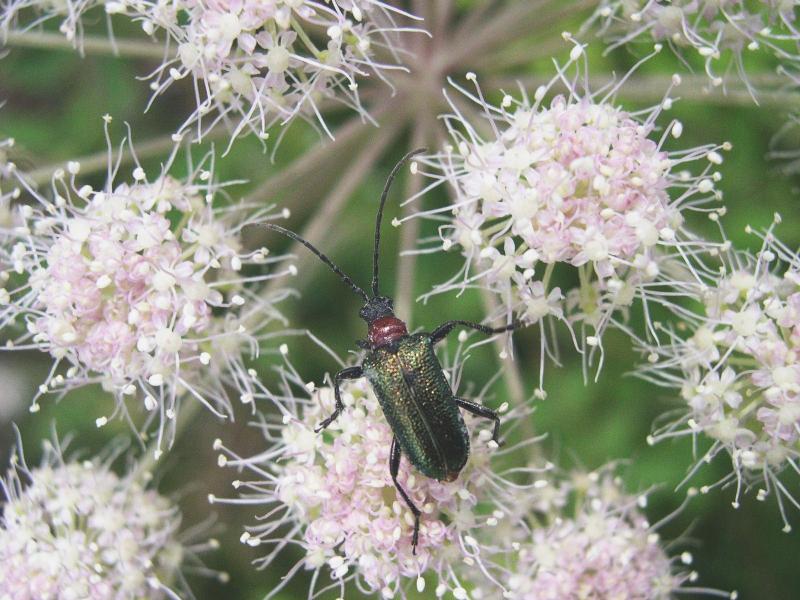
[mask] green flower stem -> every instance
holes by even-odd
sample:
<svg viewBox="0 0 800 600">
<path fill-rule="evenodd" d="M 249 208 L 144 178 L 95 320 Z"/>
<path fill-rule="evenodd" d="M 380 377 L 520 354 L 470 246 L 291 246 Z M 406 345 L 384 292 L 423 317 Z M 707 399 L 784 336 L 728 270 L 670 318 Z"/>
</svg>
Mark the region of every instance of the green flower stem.
<svg viewBox="0 0 800 600">
<path fill-rule="evenodd" d="M 300 39 L 311 53 L 319 60 L 322 60 L 322 52 L 318 50 L 308 35 L 296 19 L 292 18 L 291 23 L 292 28 L 297 34 Z"/>
<path fill-rule="evenodd" d="M 453 37 L 453 42 L 450 46 L 453 50 L 445 57 L 444 65 L 456 65 L 469 60 L 476 56 L 483 56 L 499 47 L 507 45 L 509 41 L 523 35 L 532 40 L 539 38 L 534 32 L 546 32 L 555 24 L 570 16 L 596 5 L 597 0 L 574 0 L 565 2 L 561 0 L 527 0 L 519 2 L 512 2 L 489 18 L 488 22 L 476 28 L 461 26 Z M 554 11 L 546 10 L 548 5 L 556 7 Z M 536 52 L 528 58 L 542 55 Z M 537 50 L 534 44 L 531 49 Z"/>
<path fill-rule="evenodd" d="M 327 162 L 340 157 L 342 153 L 332 152 L 332 148 L 341 149 L 363 132 L 363 122 L 357 117 L 353 117 L 336 131 L 336 140 L 332 143 L 328 137 L 322 139 L 308 151 L 301 154 L 293 161 L 258 184 L 256 188 L 246 196 L 245 202 L 249 204 L 265 203 L 275 198 L 276 193 L 285 189 L 311 175 L 315 171 L 328 167 Z M 292 202 L 293 214 L 298 207 L 297 203 Z"/>
<path fill-rule="evenodd" d="M 177 413 L 176 419 L 174 436 L 171 443 L 174 444 L 178 437 L 188 429 L 190 425 L 200 413 L 201 403 L 187 394 L 180 409 Z M 148 477 L 148 475 L 158 463 L 157 452 L 159 450 L 157 446 L 158 442 L 157 437 L 150 439 L 142 458 L 137 462 L 133 477 L 140 480 L 143 478 Z"/>
<path fill-rule="evenodd" d="M 517 360 L 509 358 L 503 360 L 498 358 L 499 367 L 503 370 L 503 377 L 509 392 L 509 399 L 514 406 L 523 406 L 527 401 L 527 396 L 525 392 L 525 386 Z M 497 299 L 490 290 L 481 288 L 481 296 L 485 309 L 488 314 L 494 313 L 498 307 Z M 531 418 L 522 419 L 521 429 L 525 438 L 534 438 L 536 434 Z M 498 356 L 506 349 L 502 337 L 496 337 L 493 343 Z"/>
<path fill-rule="evenodd" d="M 5 46 L 12 46 L 43 49 L 68 50 L 72 51 L 77 50 L 83 54 L 111 55 L 120 57 L 154 59 L 160 61 L 164 58 L 164 48 L 159 44 L 135 40 L 123 40 L 117 39 L 112 41 L 105 37 L 97 36 L 82 36 L 77 42 L 68 40 L 63 34 L 43 31 L 31 31 L 27 32 L 9 32 L 3 41 Z"/>
<path fill-rule="evenodd" d="M 413 307 L 415 275 L 418 255 L 412 254 L 402 256 L 403 252 L 414 249 L 419 236 L 420 224 L 419 219 L 411 219 L 406 221 L 400 230 L 400 241 L 397 262 L 397 275 L 394 293 L 396 313 L 409 324 L 409 329 L 412 329 L 411 322 Z M 414 127 L 409 150 L 417 149 L 425 144 L 425 128 L 418 118 Z M 407 183 L 403 198 L 408 198 L 419 192 L 422 188 L 422 179 L 420 174 L 409 174 L 407 178 Z M 402 219 L 414 212 L 410 202 L 403 208 Z"/>
<path fill-rule="evenodd" d="M 555 262 L 547 263 L 542 280 L 543 287 L 544 291 L 544 295 L 547 296 L 549 289 L 550 280 L 552 276 L 555 266 Z"/>
</svg>

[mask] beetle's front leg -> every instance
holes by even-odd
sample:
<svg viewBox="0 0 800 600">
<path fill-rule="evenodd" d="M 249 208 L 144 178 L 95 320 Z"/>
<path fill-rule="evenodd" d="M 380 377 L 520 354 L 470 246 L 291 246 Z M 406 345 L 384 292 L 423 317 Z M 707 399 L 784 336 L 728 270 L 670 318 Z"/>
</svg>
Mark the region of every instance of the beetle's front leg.
<svg viewBox="0 0 800 600">
<path fill-rule="evenodd" d="M 393 437 L 390 453 L 390 473 L 395 486 L 397 490 L 407 505 L 414 515 L 414 529 L 412 537 L 412 553 L 416 556 L 416 549 L 418 542 L 421 512 L 412 501 L 406 492 L 401 486 L 397 479 L 399 470 L 401 455 L 400 448 L 397 442 L 397 438 Z"/>
<path fill-rule="evenodd" d="M 431 334 L 431 340 L 434 345 L 441 341 L 458 326 L 469 328 L 479 331 L 487 335 L 493 335 L 513 330 L 525 325 L 524 323 L 517 321 L 503 327 L 495 328 L 489 327 L 475 322 L 460 320 L 448 321 L 436 328 Z"/>
<path fill-rule="evenodd" d="M 334 380 L 335 408 L 334 412 L 321 423 L 314 431 L 318 433 L 328 427 L 340 415 L 344 408 L 341 398 L 341 394 L 340 385 L 341 381 L 348 379 L 357 379 L 363 377 L 363 371 L 360 365 L 343 369 L 336 374 Z"/>
<path fill-rule="evenodd" d="M 497 412 L 479 404 L 471 401 L 460 398 L 455 398 L 456 404 L 460 407 L 477 416 L 493 420 L 494 424 L 492 440 L 499 445 L 503 443 L 499 440 L 500 426 L 500 418 Z"/>
</svg>

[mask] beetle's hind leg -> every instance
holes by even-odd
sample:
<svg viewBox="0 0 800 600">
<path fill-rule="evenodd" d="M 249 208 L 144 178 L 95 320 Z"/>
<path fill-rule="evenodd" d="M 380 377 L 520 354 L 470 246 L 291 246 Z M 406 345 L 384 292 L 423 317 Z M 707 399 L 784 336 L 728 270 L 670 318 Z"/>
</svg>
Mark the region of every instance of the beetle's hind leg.
<svg viewBox="0 0 800 600">
<path fill-rule="evenodd" d="M 334 412 L 330 416 L 323 420 L 315 430 L 318 433 L 328 427 L 340 415 L 344 408 L 341 398 L 341 394 L 340 385 L 343 380 L 350 379 L 358 379 L 364 376 L 361 366 L 354 366 L 342 370 L 337 373 L 334 378 L 334 384 L 335 406 Z"/>
<path fill-rule="evenodd" d="M 390 453 L 390 473 L 394 484 L 397 490 L 407 505 L 414 515 L 414 529 L 412 539 L 412 552 L 415 556 L 418 543 L 421 511 L 415 505 L 406 492 L 401 486 L 397 479 L 401 457 L 401 452 L 395 436 L 392 442 Z"/>
<path fill-rule="evenodd" d="M 479 404 L 471 401 L 460 398 L 455 398 L 456 404 L 460 407 L 477 416 L 493 420 L 494 424 L 493 431 L 492 440 L 500 446 L 504 443 L 499 439 L 500 429 L 500 418 L 497 412 Z"/>
</svg>

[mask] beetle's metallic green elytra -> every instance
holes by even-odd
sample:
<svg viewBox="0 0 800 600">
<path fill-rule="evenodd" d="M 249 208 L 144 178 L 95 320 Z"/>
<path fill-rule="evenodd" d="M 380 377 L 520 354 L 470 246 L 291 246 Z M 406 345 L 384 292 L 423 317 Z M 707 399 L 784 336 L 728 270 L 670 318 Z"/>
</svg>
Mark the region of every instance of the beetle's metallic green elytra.
<svg viewBox="0 0 800 600">
<path fill-rule="evenodd" d="M 404 337 L 367 352 L 362 364 L 363 373 L 371 384 L 402 452 L 416 469 L 425 476 L 438 480 L 454 481 L 469 457 L 469 435 L 452 391 L 434 351 L 430 333 L 421 333 Z"/>
</svg>

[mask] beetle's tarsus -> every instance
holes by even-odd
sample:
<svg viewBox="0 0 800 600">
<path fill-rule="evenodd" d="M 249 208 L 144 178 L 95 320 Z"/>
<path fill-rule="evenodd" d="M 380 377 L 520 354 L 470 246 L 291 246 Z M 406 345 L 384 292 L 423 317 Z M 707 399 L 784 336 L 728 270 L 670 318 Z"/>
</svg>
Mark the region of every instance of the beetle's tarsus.
<svg viewBox="0 0 800 600">
<path fill-rule="evenodd" d="M 495 415 L 496 418 L 494 424 L 492 439 L 499 447 L 505 446 L 505 441 L 500 439 L 500 423 L 499 416 Z"/>
<path fill-rule="evenodd" d="M 494 421 L 492 440 L 499 446 L 503 446 L 505 442 L 500 439 L 500 416 L 494 411 L 477 403 L 461 398 L 455 398 L 455 401 L 458 406 L 477 416 L 492 420 Z"/>
<path fill-rule="evenodd" d="M 397 442 L 397 438 L 393 437 L 390 453 L 390 474 L 394 484 L 398 492 L 414 515 L 414 529 L 412 537 L 412 552 L 415 556 L 419 538 L 420 520 L 421 512 L 414 504 L 404 489 L 402 488 L 397 479 L 400 463 L 401 455 L 400 448 Z"/>
<path fill-rule="evenodd" d="M 321 422 L 315 429 L 315 433 L 319 433 L 328 427 L 331 423 L 337 419 L 341 412 L 337 409 L 335 412 Z"/>
<path fill-rule="evenodd" d="M 416 550 L 418 545 L 419 531 L 419 516 L 415 514 L 415 520 L 414 531 L 412 537 L 412 554 L 416 556 Z"/>
</svg>

